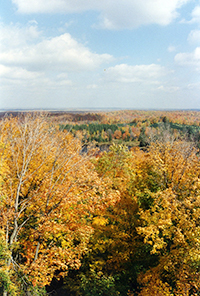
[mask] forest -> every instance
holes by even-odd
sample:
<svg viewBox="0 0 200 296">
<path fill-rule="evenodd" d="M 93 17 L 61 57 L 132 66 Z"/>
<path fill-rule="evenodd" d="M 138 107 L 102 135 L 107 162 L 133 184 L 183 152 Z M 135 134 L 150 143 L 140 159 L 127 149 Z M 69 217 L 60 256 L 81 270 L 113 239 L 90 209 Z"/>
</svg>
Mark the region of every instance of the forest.
<svg viewBox="0 0 200 296">
<path fill-rule="evenodd" d="M 109 112 L 18 112 L 1 114 L 0 119 L 0 296 L 44 296 L 48 295 L 85 296 L 162 296 L 200 296 L 200 164 L 199 160 L 200 136 L 200 111 L 150 111 L 122 110 Z"/>
</svg>

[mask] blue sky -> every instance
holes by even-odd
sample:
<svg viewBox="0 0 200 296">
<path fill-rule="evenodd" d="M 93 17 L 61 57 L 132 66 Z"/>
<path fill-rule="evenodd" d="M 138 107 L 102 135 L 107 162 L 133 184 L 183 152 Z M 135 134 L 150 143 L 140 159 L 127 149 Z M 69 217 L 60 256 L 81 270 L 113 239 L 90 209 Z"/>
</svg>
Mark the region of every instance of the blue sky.
<svg viewBox="0 0 200 296">
<path fill-rule="evenodd" d="M 32 109 L 36 108 L 53 109 L 84 108 L 160 109 L 200 109 L 200 1 L 193 0 L 61 0 L 0 0 L 0 109 Z"/>
</svg>

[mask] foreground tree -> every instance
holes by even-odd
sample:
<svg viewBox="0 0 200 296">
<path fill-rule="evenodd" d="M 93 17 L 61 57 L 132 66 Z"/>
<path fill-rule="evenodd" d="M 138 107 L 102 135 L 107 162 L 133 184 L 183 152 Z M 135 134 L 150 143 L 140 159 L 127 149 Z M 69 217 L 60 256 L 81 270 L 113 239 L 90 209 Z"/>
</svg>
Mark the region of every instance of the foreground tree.
<svg viewBox="0 0 200 296">
<path fill-rule="evenodd" d="M 28 115 L 18 118 L 7 118 L 1 121 L 0 128 L 1 145 L 0 150 L 1 165 L 4 169 L 2 176 L 2 183 L 0 211 L 0 219 L 1 227 L 5 234 L 6 244 L 11 253 L 7 261 L 7 267 L 11 274 L 14 269 L 13 282 L 19 273 L 23 289 L 29 289 L 29 285 L 44 286 L 50 283 L 53 277 L 64 275 L 68 272 L 68 268 L 79 268 L 82 254 L 87 253 L 87 244 L 93 231 L 89 222 L 96 211 L 105 207 L 105 202 L 112 204 L 117 197 L 117 193 L 111 190 L 98 178 L 88 157 L 82 154 L 82 146 L 78 138 L 74 138 L 70 133 L 56 129 L 48 123 L 47 117 L 40 115 Z"/>
<path fill-rule="evenodd" d="M 173 142 L 175 143 L 159 144 L 153 145 L 150 149 L 150 158 L 154 161 L 156 170 L 160 172 L 160 190 L 153 195 L 153 201 L 151 207 L 148 209 L 140 211 L 140 216 L 143 222 L 143 226 L 138 228 L 138 233 L 144 235 L 144 242 L 151 246 L 151 254 L 157 255 L 159 260 L 157 265 L 139 276 L 139 282 L 143 288 L 139 295 L 143 296 L 150 295 L 198 295 L 200 288 L 200 216 L 200 168 L 198 152 L 189 143 L 183 142 Z"/>
<path fill-rule="evenodd" d="M 187 142 L 171 141 L 163 143 L 153 143 L 146 152 L 136 149 L 130 152 L 123 146 L 112 146 L 109 152 L 105 153 L 97 160 L 96 169 L 103 178 L 110 178 L 114 188 L 120 191 L 121 197 L 118 203 L 95 220 L 95 230 L 91 247 L 93 251 L 89 260 L 89 266 L 98 271 L 103 271 L 107 277 L 112 276 L 115 280 L 115 291 L 119 291 L 123 295 L 127 295 L 128 289 L 133 291 L 133 295 L 145 296 L 149 295 L 186 296 L 198 295 L 200 288 L 200 263 L 200 219 L 200 168 L 198 151 Z M 90 279 L 90 273 L 87 278 Z"/>
<path fill-rule="evenodd" d="M 108 207 L 106 212 L 104 212 L 93 220 L 93 224 L 95 229 L 94 235 L 91 239 L 91 247 L 92 251 L 89 255 L 85 257 L 85 268 L 83 271 L 85 277 L 90 281 L 94 271 L 98 274 L 98 272 L 102 273 L 108 279 L 112 276 L 115 289 L 115 295 L 127 295 L 128 290 L 138 291 L 139 286 L 137 282 L 137 276 L 140 271 L 149 268 L 155 261 L 157 256 L 150 254 L 150 248 L 148 244 L 144 244 L 142 235 L 137 232 L 137 227 L 141 226 L 141 221 L 139 218 L 139 210 L 148 208 L 151 203 L 151 194 L 158 190 L 157 182 L 159 178 L 147 153 L 137 148 L 130 152 L 124 145 L 112 145 L 109 151 L 102 154 L 96 161 L 96 170 L 103 179 L 109 179 L 114 189 L 120 191 L 120 200 L 112 207 Z"/>
</svg>

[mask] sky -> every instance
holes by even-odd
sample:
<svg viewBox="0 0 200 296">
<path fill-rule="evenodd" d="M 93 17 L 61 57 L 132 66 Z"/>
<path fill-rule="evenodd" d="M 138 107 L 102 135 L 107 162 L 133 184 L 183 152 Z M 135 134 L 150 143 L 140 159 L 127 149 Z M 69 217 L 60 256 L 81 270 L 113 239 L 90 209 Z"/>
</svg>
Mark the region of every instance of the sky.
<svg viewBox="0 0 200 296">
<path fill-rule="evenodd" d="M 91 108 L 154 109 L 200 109 L 200 0 L 33 0 L 0 0 L 0 109 L 87 109 Z"/>
</svg>

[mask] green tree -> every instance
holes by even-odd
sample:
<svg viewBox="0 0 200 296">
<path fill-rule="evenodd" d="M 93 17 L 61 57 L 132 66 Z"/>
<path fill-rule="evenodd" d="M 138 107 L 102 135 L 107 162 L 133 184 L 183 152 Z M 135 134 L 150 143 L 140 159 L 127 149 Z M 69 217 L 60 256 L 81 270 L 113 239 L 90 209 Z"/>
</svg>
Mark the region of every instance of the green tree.
<svg viewBox="0 0 200 296">
<path fill-rule="evenodd" d="M 0 295 L 6 295 L 8 292 L 10 296 L 14 296 L 17 295 L 17 290 L 15 285 L 11 280 L 9 270 L 7 263 L 10 257 L 10 252 L 6 243 L 5 234 L 1 229 L 0 232 Z"/>
<path fill-rule="evenodd" d="M 81 276 L 80 285 L 80 291 L 82 296 L 109 296 L 116 296 L 120 294 L 117 290 L 116 292 L 115 284 L 115 280 L 111 275 L 109 276 L 104 275 L 102 271 L 94 272 L 96 271 L 92 270 L 86 275 L 82 274 Z"/>
<path fill-rule="evenodd" d="M 149 144 L 149 140 L 145 133 L 146 130 L 145 127 L 142 127 L 140 131 L 140 136 L 139 134 L 138 141 L 140 142 L 139 146 L 142 147 L 147 147 Z"/>
</svg>

